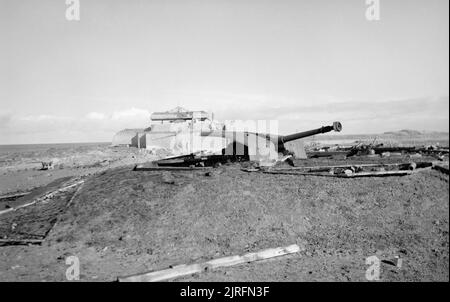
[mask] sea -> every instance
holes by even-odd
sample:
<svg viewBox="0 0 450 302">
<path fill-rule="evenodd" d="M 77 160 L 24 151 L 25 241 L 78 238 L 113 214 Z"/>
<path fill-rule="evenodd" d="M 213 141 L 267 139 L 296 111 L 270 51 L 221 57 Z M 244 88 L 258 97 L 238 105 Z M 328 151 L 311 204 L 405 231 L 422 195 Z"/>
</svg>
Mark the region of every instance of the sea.
<svg viewBox="0 0 450 302">
<path fill-rule="evenodd" d="M 101 146 L 107 146 L 111 144 L 110 142 L 94 142 L 90 143 L 68 143 L 46 144 L 18 144 L 4 145 L 0 145 L 0 155 L 5 154 L 25 152 L 36 152 L 43 151 L 51 149 L 55 150 L 60 149 L 68 149 L 80 147 Z"/>
</svg>

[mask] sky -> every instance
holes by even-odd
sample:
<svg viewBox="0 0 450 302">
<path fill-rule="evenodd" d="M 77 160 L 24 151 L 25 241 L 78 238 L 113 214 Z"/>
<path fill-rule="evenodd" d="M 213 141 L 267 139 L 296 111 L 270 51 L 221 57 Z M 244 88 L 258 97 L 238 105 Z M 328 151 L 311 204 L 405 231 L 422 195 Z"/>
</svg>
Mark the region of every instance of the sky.
<svg viewBox="0 0 450 302">
<path fill-rule="evenodd" d="M 342 134 L 379 133 L 404 129 L 435 131 L 449 131 L 449 2 L 445 0 L 380 0 L 380 20 L 370 21 L 366 19 L 367 0 L 88 0 L 80 0 L 80 21 L 66 20 L 66 0 L 0 0 L 0 144 L 87 142 L 110 141 L 115 132 L 125 128 L 148 127 L 151 112 L 169 110 L 177 106 L 213 112 L 218 120 L 278 120 L 281 134 L 312 129 L 339 120 L 343 125 Z"/>
</svg>

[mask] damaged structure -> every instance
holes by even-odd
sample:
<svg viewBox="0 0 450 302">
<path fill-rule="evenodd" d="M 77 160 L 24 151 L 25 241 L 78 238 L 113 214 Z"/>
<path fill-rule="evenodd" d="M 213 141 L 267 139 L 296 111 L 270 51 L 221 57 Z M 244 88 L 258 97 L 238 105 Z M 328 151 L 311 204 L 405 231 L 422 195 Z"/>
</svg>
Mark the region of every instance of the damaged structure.
<svg viewBox="0 0 450 302">
<path fill-rule="evenodd" d="M 112 142 L 112 146 L 124 145 L 148 149 L 164 149 L 169 151 L 174 157 L 167 160 L 185 160 L 186 156 L 192 157 L 199 153 L 201 157 L 207 156 L 220 157 L 225 160 L 232 159 L 257 161 L 265 165 L 270 165 L 284 156 L 293 155 L 299 158 L 306 158 L 306 154 L 302 143 L 299 139 L 318 134 L 334 131 L 338 132 L 342 130 L 341 122 L 335 122 L 330 126 L 325 126 L 304 132 L 300 132 L 289 135 L 278 135 L 278 125 L 264 124 L 258 124 L 258 128 L 252 123 L 240 125 L 233 122 L 220 123 L 213 120 L 213 115 L 203 111 L 189 111 L 180 107 L 166 112 L 156 112 L 151 115 L 151 125 L 144 129 L 125 129 L 115 135 Z"/>
<path fill-rule="evenodd" d="M 213 121 L 213 116 L 204 111 L 189 111 L 181 107 L 177 107 L 172 110 L 164 112 L 155 112 L 150 115 L 150 126 L 146 128 L 130 129 L 125 129 L 114 135 L 112 142 L 112 146 L 130 146 L 140 148 L 150 149 L 161 148 L 170 150 L 175 154 L 182 154 L 187 152 L 195 146 L 188 145 L 191 141 L 188 135 L 191 133 L 198 132 L 202 128 L 209 128 L 213 129 L 220 126 Z"/>
</svg>

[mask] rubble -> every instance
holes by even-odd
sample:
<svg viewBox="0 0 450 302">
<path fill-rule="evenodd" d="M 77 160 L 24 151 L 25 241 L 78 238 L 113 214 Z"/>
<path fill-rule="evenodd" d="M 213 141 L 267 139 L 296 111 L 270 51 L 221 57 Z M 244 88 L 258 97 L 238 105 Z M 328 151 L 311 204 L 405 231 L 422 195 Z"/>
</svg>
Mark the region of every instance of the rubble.
<svg viewBox="0 0 450 302">
<path fill-rule="evenodd" d="M 54 168 L 53 162 L 42 162 L 42 164 L 41 162 L 42 166 L 41 170 L 53 170 Z"/>
</svg>

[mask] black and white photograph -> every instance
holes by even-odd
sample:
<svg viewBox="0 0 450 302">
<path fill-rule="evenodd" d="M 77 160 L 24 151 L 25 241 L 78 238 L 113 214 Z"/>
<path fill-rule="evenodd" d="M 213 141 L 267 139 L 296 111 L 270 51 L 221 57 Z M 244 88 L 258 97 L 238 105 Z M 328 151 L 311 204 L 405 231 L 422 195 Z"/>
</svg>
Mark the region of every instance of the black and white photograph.
<svg viewBox="0 0 450 302">
<path fill-rule="evenodd" d="M 0 0 L 0 282 L 157 282 L 171 285 L 170 294 L 176 297 L 196 297 L 204 300 L 277 297 L 277 283 L 333 283 L 449 282 L 449 0 L 15 0 Z"/>
</svg>

